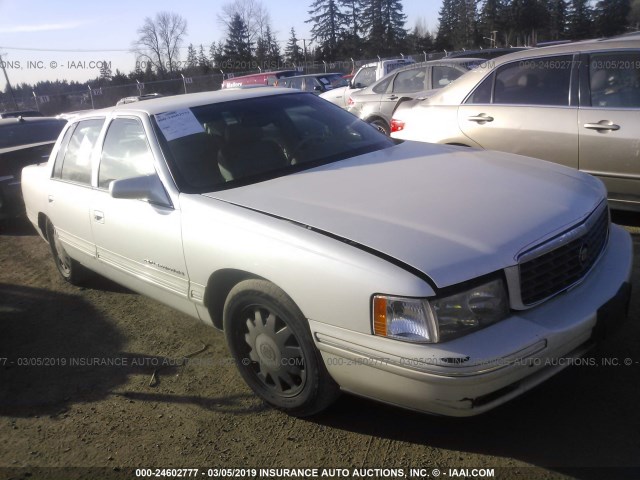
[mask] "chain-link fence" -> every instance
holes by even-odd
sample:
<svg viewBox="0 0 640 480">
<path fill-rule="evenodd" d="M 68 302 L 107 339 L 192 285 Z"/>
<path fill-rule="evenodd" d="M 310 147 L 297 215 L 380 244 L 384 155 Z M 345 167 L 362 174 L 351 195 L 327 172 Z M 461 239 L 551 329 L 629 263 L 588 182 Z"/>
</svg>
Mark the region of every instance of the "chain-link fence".
<svg viewBox="0 0 640 480">
<path fill-rule="evenodd" d="M 227 73 L 221 70 L 217 73 L 191 76 L 184 75 L 173 79 L 131 83 L 122 85 L 93 87 L 89 85 L 86 90 L 61 93 L 34 91 L 31 96 L 12 96 L 8 93 L 0 93 L 0 111 L 21 110 L 38 110 L 45 115 L 56 115 L 61 113 L 104 108 L 115 105 L 117 101 L 126 97 L 157 93 L 165 96 L 219 90 L 224 79 L 260 72 L 258 69 L 239 72 Z M 380 57 L 360 60 L 349 59 L 335 62 L 319 61 L 303 61 L 298 64 L 292 63 L 283 64 L 280 69 L 296 69 L 302 74 L 336 72 L 344 74 L 355 73 L 359 67 L 365 64 L 382 60 Z M 416 62 L 439 59 L 446 56 L 445 52 L 422 53 L 401 56 L 405 58 L 413 58 Z"/>
</svg>

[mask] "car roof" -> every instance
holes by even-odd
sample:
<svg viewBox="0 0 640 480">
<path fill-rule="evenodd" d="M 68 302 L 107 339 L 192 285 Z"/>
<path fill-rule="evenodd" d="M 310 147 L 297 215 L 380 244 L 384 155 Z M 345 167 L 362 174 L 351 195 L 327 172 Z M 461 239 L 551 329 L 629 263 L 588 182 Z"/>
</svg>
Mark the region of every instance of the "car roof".
<svg viewBox="0 0 640 480">
<path fill-rule="evenodd" d="M 107 115 L 113 112 L 123 113 L 128 112 L 145 113 L 149 115 L 153 115 L 202 105 L 277 95 L 294 94 L 300 94 L 300 92 L 287 88 L 265 86 L 248 89 L 225 89 L 214 91 L 168 96 L 125 104 L 118 105 L 99 110 L 95 110 L 80 114 L 74 120 Z"/>
<path fill-rule="evenodd" d="M 14 125 L 17 123 L 25 124 L 32 123 L 45 123 L 65 121 L 66 123 L 66 120 L 53 117 L 12 117 L 0 119 L 0 126 L 9 125 Z"/>
<path fill-rule="evenodd" d="M 322 77 L 332 75 L 337 75 L 342 76 L 345 74 L 338 72 L 326 72 L 328 73 L 307 74 L 303 75 L 299 75 L 288 77 L 284 80 L 289 80 L 294 78 L 309 77 Z"/>
</svg>

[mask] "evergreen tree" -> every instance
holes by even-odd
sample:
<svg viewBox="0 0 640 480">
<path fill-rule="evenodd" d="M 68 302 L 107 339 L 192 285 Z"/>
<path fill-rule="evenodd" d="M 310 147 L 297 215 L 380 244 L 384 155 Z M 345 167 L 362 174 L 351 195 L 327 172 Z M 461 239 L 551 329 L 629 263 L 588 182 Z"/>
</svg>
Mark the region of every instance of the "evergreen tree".
<svg viewBox="0 0 640 480">
<path fill-rule="evenodd" d="M 597 3 L 594 16 L 597 20 L 597 33 L 602 36 L 607 37 L 619 34 L 625 32 L 629 24 L 629 15 L 631 11 L 631 5 L 630 0 L 602 0 Z"/>
<path fill-rule="evenodd" d="M 401 0 L 383 0 L 382 5 L 382 18 L 385 31 L 384 40 L 389 51 L 393 51 L 402 46 L 407 34 L 407 33 L 404 27 L 406 20 L 406 16 L 403 12 L 403 8 Z"/>
<path fill-rule="evenodd" d="M 593 33 L 593 29 L 592 12 L 588 0 L 572 0 L 568 15 L 568 31 L 567 35 L 570 39 L 575 40 L 585 39 L 591 37 Z"/>
<path fill-rule="evenodd" d="M 292 27 L 290 31 L 290 37 L 287 44 L 285 48 L 285 58 L 288 63 L 299 65 L 303 60 L 303 54 L 298 44 L 299 38 L 298 40 L 296 36 L 295 29 Z"/>
<path fill-rule="evenodd" d="M 498 34 L 506 32 L 507 28 L 505 23 L 506 7 L 502 0 L 485 0 L 479 14 L 478 29 L 484 40 L 481 44 L 484 45 L 488 44 L 492 48 L 498 46 Z"/>
<path fill-rule="evenodd" d="M 222 63 L 225 64 L 228 69 L 244 71 L 250 69 L 252 57 L 252 45 L 249 39 L 249 33 L 246 25 L 239 14 L 235 14 L 229 26 L 227 40 L 223 49 L 223 55 L 224 59 Z"/>
<path fill-rule="evenodd" d="M 194 44 L 189 44 L 187 51 L 187 57 L 186 61 L 187 65 L 187 69 L 192 70 L 196 68 L 197 66 L 197 56 L 196 51 L 193 45 Z"/>
<path fill-rule="evenodd" d="M 305 23 L 312 23 L 311 34 L 313 39 L 321 48 L 327 58 L 332 58 L 334 53 L 341 33 L 346 20 L 346 16 L 339 8 L 337 0 L 316 0 L 311 4 L 309 12 L 310 17 Z"/>
<path fill-rule="evenodd" d="M 202 44 L 200 44 L 198 52 L 197 64 L 199 69 L 202 74 L 208 73 L 211 69 L 211 63 L 210 61 L 205 53 L 204 48 Z"/>
<path fill-rule="evenodd" d="M 549 21 L 548 28 L 549 40 L 560 40 L 566 38 L 567 18 L 567 4 L 566 0 L 549 0 L 547 7 L 549 14 Z"/>
<path fill-rule="evenodd" d="M 103 60 L 101 65 L 100 68 L 100 74 L 99 78 L 102 79 L 107 80 L 111 80 L 112 78 L 112 73 L 111 69 L 110 62 Z"/>
</svg>

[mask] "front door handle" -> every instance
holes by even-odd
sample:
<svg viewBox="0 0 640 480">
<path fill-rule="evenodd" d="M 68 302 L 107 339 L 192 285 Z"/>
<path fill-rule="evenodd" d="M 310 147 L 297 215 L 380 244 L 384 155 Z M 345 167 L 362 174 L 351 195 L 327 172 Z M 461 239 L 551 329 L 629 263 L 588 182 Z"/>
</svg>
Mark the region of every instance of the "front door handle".
<svg viewBox="0 0 640 480">
<path fill-rule="evenodd" d="M 97 223 L 104 223 L 104 216 L 103 212 L 96 210 L 95 209 L 93 213 L 94 219 Z"/>
<path fill-rule="evenodd" d="M 602 133 L 606 133 L 608 131 L 616 131 L 620 129 L 620 125 L 613 124 L 613 122 L 607 120 L 603 120 L 597 123 L 585 123 L 584 128 L 596 130 Z"/>
<path fill-rule="evenodd" d="M 476 122 L 480 124 L 483 124 L 487 122 L 491 122 L 495 119 L 494 118 L 483 113 L 480 114 L 475 116 L 472 116 L 468 117 L 468 121 Z"/>
<path fill-rule="evenodd" d="M 389 96 L 386 98 L 389 100 L 395 100 L 399 98 L 399 97 L 394 94 Z"/>
</svg>

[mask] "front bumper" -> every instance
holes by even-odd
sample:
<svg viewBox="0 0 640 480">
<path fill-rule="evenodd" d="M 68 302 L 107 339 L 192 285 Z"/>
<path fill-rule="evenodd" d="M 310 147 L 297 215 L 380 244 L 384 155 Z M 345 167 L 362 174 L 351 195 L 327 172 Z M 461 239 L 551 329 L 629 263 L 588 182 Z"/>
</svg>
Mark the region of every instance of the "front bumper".
<svg viewBox="0 0 640 480">
<path fill-rule="evenodd" d="M 630 282 L 633 253 L 630 235 L 622 228 L 612 225 L 608 244 L 600 261 L 578 286 L 530 310 L 515 312 L 508 319 L 464 337 L 440 344 L 416 345 L 359 333 L 310 320 L 311 331 L 329 372 L 343 390 L 384 402 L 419 411 L 452 416 L 471 416 L 487 411 L 527 391 L 570 365 L 580 363 L 579 359 L 597 341 L 610 335 L 626 316 L 630 297 Z"/>
</svg>

